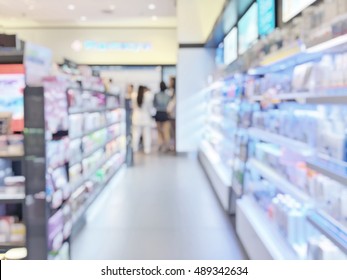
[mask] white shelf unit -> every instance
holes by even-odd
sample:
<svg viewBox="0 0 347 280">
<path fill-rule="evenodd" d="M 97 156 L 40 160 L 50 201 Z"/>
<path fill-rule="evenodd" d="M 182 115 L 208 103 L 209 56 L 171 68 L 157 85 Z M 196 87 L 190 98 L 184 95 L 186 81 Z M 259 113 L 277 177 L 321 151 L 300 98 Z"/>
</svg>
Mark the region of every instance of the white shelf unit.
<svg viewBox="0 0 347 280">
<path fill-rule="evenodd" d="M 312 154 L 313 150 L 308 144 L 289 138 L 281 135 L 266 131 L 262 129 L 256 128 L 249 128 L 248 131 L 249 136 L 263 141 L 268 142 L 290 149 L 298 151 L 303 154 L 308 155 Z"/>
<path fill-rule="evenodd" d="M 276 185 L 276 186 L 279 190 L 283 192 L 291 195 L 297 199 L 302 202 L 308 203 L 312 203 L 310 197 L 302 190 L 301 190 L 294 185 L 290 183 L 287 179 L 283 177 L 270 167 L 263 163 L 253 158 L 247 162 L 248 169 L 254 169 L 259 172 L 260 175 L 270 182 Z"/>
<path fill-rule="evenodd" d="M 305 248 L 296 248 L 298 252 L 294 252 L 280 233 L 277 228 L 261 209 L 251 195 L 245 195 L 237 201 L 236 217 L 237 233 L 251 259 L 297 259 L 304 258 Z M 306 47 L 298 41 L 291 47 L 285 47 L 264 57 L 256 67 L 252 68 L 252 63 L 245 63 L 250 76 L 260 76 L 288 69 L 296 65 L 320 59 L 325 53 L 347 52 L 347 34 L 311 46 Z M 347 169 L 343 166 L 336 167 L 332 164 L 322 164 L 321 158 L 314 156 L 316 151 L 306 144 L 287 137 L 256 128 L 248 129 L 249 136 L 262 141 L 274 144 L 280 147 L 284 147 L 309 157 L 306 163 L 308 167 L 347 186 Z M 271 103 L 276 104 L 288 101 L 293 101 L 301 105 L 305 104 L 322 105 L 347 105 L 347 88 L 318 89 L 302 92 L 286 92 L 275 95 L 266 94 L 254 96 L 247 96 L 249 103 L 260 102 L 264 105 Z M 255 169 L 266 179 L 276 185 L 280 190 L 293 196 L 301 201 L 311 203 L 312 199 L 303 191 L 290 183 L 277 172 L 265 164 L 254 159 L 249 159 L 248 168 Z M 347 246 L 346 229 L 342 227 L 344 242 L 337 240 L 329 229 L 312 216 L 308 215 L 307 220 L 345 252 Z M 321 216 L 333 225 L 336 221 L 325 215 Z M 318 209 L 314 208 L 313 213 L 319 213 Z M 322 31 L 317 29 L 311 32 L 319 31 L 317 35 Z"/>
<path fill-rule="evenodd" d="M 299 103 L 314 104 L 347 104 L 347 95 L 341 94 L 326 94 L 306 92 L 295 92 L 291 93 L 286 93 L 270 96 L 263 95 L 253 96 L 249 97 L 249 100 L 253 102 L 266 101 L 273 103 L 278 103 L 282 101 L 294 100 Z"/>
<path fill-rule="evenodd" d="M 296 260 L 304 257 L 299 255 L 293 250 L 269 219 L 262 211 L 253 199 L 246 195 L 237 200 L 236 213 L 236 227 L 237 233 L 250 259 L 255 260 Z"/>
<path fill-rule="evenodd" d="M 205 170 L 216 193 L 219 198 L 222 205 L 225 210 L 229 212 L 230 210 L 231 189 L 232 177 L 232 168 L 228 169 L 221 163 L 219 156 L 213 149 L 210 144 L 205 141 L 202 143 L 198 153 L 199 159 Z"/>
<path fill-rule="evenodd" d="M 321 156 L 317 157 L 310 158 L 306 160 L 307 166 L 311 169 L 328 177 L 342 184 L 347 186 L 347 163 L 345 162 L 338 161 L 333 159 Z"/>
</svg>

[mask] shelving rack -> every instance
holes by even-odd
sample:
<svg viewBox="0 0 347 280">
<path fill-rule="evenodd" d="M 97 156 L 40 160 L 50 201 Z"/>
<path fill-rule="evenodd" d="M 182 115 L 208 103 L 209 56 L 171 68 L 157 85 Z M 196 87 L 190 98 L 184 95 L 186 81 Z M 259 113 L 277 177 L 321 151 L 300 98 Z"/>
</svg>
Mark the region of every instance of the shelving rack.
<svg viewBox="0 0 347 280">
<path fill-rule="evenodd" d="M 23 208 L 23 218 L 26 228 L 26 243 L 13 242 L 9 243 L 0 243 L 0 251 L 6 251 L 11 248 L 26 247 L 28 252 L 27 259 L 54 259 L 62 247 L 53 251 L 49 244 L 50 238 L 50 220 L 59 212 L 66 208 L 70 209 L 76 195 L 80 192 L 85 192 L 83 185 L 88 182 L 94 184 L 93 192 L 85 193 L 86 199 L 76 213 L 71 214 L 71 219 L 66 220 L 61 229 L 67 236 L 63 237 L 62 245 L 71 243 L 72 238 L 85 223 L 85 216 L 88 208 L 102 191 L 112 178 L 122 168 L 125 158 L 125 114 L 120 97 L 98 90 L 75 89 L 78 90 L 110 96 L 117 99 L 117 105 L 109 107 L 105 101 L 105 106 L 96 109 L 92 108 L 75 110 L 70 108 L 66 114 L 81 114 L 93 112 L 105 113 L 111 111 L 118 110 L 120 118 L 116 121 L 109 122 L 102 126 L 86 131 L 71 140 L 86 137 L 98 131 L 103 130 L 107 132 L 110 127 L 118 125 L 119 134 L 111 136 L 107 135 L 106 141 L 84 153 L 83 143 L 81 147 L 82 157 L 75 160 L 72 154 L 63 166 L 68 171 L 69 166 L 79 162 L 99 151 L 103 151 L 104 157 L 82 173 L 79 181 L 73 184 L 68 183 L 71 193 L 70 197 L 63 200 L 60 206 L 53 209 L 50 201 L 53 197 L 47 193 L 47 142 L 69 138 L 69 131 L 59 131 L 53 135 L 47 134 L 45 108 L 45 87 L 32 87 L 26 86 L 24 94 L 24 155 L 5 155 L 1 158 L 15 161 L 21 163 L 25 178 L 25 194 L 13 196 L 0 194 L 0 203 L 13 204 L 21 204 Z M 106 145 L 117 142 L 117 149 L 109 151 L 106 157 Z"/>
<path fill-rule="evenodd" d="M 22 217 L 22 223 L 26 225 L 25 204 L 26 200 L 25 199 L 26 195 L 24 189 L 24 193 L 11 194 L 1 193 L 0 196 L 0 205 L 17 205 L 21 211 L 19 211 Z M 11 161 L 12 167 L 14 169 L 16 169 L 15 175 L 24 175 L 24 153 L 11 153 L 0 151 L 0 160 L 6 160 Z M 12 64 L 23 65 L 23 50 L 0 50 L 0 64 L 6 64 L 10 65 Z M 15 248 L 25 247 L 27 242 L 23 242 L 0 242 L 0 253 L 3 253 L 10 249 Z"/>
<path fill-rule="evenodd" d="M 204 139 L 201 144 L 198 155 L 201 163 L 224 209 L 231 214 L 235 214 L 236 204 L 236 199 L 242 196 L 242 176 L 244 162 L 240 159 L 242 152 L 240 140 L 245 134 L 243 134 L 245 124 L 241 123 L 240 113 L 241 115 L 243 87 L 242 88 L 243 79 L 243 75 L 233 75 L 225 82 L 227 86 L 222 83 L 217 84 L 204 91 L 206 95 L 206 110 L 208 113 L 206 120 L 204 131 Z"/>
<path fill-rule="evenodd" d="M 283 237 L 276 232 L 277 230 L 265 213 L 252 199 L 251 195 L 245 194 L 237 203 L 237 232 L 251 258 L 272 259 L 306 259 L 306 248 L 290 248 Z M 307 221 L 324 236 L 333 242 L 342 252 L 347 253 L 347 228 L 318 208 L 316 204 L 310 196 L 269 167 L 255 159 L 250 158 L 247 163 L 247 168 L 259 172 L 263 178 L 277 186 L 278 190 L 284 193 L 289 194 L 305 205 L 309 205 L 309 210 L 306 217 Z M 336 181 L 346 186 L 347 180 L 347 164 L 343 162 L 321 154 L 308 144 L 274 133 L 252 127 L 248 131 L 249 137 L 266 143 L 270 143 L 302 154 L 306 159 L 307 167 Z M 274 104 L 290 101 L 300 104 L 329 105 L 346 105 L 347 97 L 345 88 L 333 88 L 318 89 L 308 92 L 295 92 L 272 95 L 249 96 L 249 102 L 267 102 Z M 272 55 L 257 69 L 252 69 L 248 72 L 255 75 L 261 75 L 273 71 L 280 71 L 281 67 L 276 70 L 277 66 L 289 61 L 289 67 L 315 60 L 320 57 L 322 53 L 315 53 L 313 47 L 309 54 L 305 51 L 301 50 L 281 56 Z M 276 246 L 283 249 L 276 251 Z M 325 53 L 329 53 L 329 49 L 325 49 Z M 334 52 L 338 51 L 334 45 Z M 342 44 L 347 44 L 346 39 Z"/>
<path fill-rule="evenodd" d="M 116 110 L 120 111 L 120 118 L 116 121 L 107 122 L 105 125 L 96 127 L 96 128 L 88 130 L 77 136 L 71 137 L 72 140 L 80 139 L 82 143 L 81 152 L 82 150 L 81 157 L 78 157 L 77 160 L 70 161 L 69 168 L 76 164 L 81 163 L 87 158 L 102 150 L 104 153 L 107 144 L 118 141 L 118 150 L 113 154 L 104 158 L 95 164 L 95 166 L 91 168 L 81 175 L 81 177 L 77 182 L 72 185 L 72 192 L 71 199 L 77 198 L 79 194 L 83 193 L 84 185 L 90 181 L 95 182 L 94 178 L 97 173 L 112 160 L 117 160 L 117 164 L 114 165 L 111 171 L 101 182 L 96 182 L 96 189 L 93 194 L 89 196 L 84 205 L 73 215 L 72 222 L 72 238 L 78 233 L 85 223 L 85 216 L 88 208 L 102 191 L 112 178 L 122 167 L 125 161 L 125 111 L 122 105 L 122 101 L 119 96 L 98 90 L 71 87 L 68 89 L 82 92 L 80 93 L 86 92 L 90 94 L 102 94 L 106 96 L 106 98 L 111 97 L 117 99 L 117 105 L 111 107 L 107 105 L 107 101 L 101 108 L 95 108 L 79 109 L 69 108 L 69 114 L 81 114 L 82 116 L 86 113 L 92 113 L 94 112 L 105 113 Z M 87 152 L 84 151 L 83 143 L 82 139 L 91 135 L 96 132 L 106 130 L 116 125 L 120 126 L 119 133 L 118 135 L 111 137 L 107 136 L 107 139 L 102 144 L 97 145 Z"/>
<path fill-rule="evenodd" d="M 245 77 L 267 78 L 267 74 L 278 73 L 301 64 L 320 61 L 323 55 L 347 52 L 347 34 L 336 34 L 335 26 L 341 27 L 347 15 L 343 15 L 331 24 L 331 34 L 328 34 L 330 26 L 324 26 L 326 33 L 322 34 L 320 29 L 312 30 L 313 36 L 306 36 L 307 41 L 297 40 L 291 44 L 286 43 L 287 47 L 283 47 L 264 56 L 265 52 L 274 46 L 278 47 L 274 41 L 271 47 L 260 44 L 250 48 L 245 54 L 239 56 L 232 64 L 227 66 L 223 72 L 225 77 L 236 72 L 243 72 Z M 287 240 L 287 238 L 276 225 L 271 214 L 272 209 L 265 209 L 264 203 L 257 201 L 252 189 L 258 187 L 251 184 L 246 189 L 247 181 L 241 185 L 242 194 L 237 201 L 236 212 L 236 227 L 238 235 L 251 259 L 305 259 L 309 257 L 307 253 L 307 244 L 301 246 Z M 303 182 L 295 184 L 293 179 L 282 169 L 288 167 L 284 165 L 277 170 L 273 164 L 267 164 L 259 160 L 253 155 L 249 155 L 245 167 L 246 171 L 254 175 L 272 190 L 275 195 L 282 194 L 291 196 L 300 206 L 304 205 L 304 219 L 309 228 L 311 237 L 328 239 L 347 255 L 347 230 L 345 226 L 324 211 L 322 206 L 313 197 L 307 185 L 303 186 Z M 347 163 L 321 154 L 309 140 L 294 136 L 289 137 L 276 131 L 277 126 L 264 128 L 254 124 L 242 130 L 238 127 L 238 133 L 244 134 L 249 143 L 254 142 L 271 145 L 285 155 L 291 154 L 297 161 L 298 165 L 303 166 L 312 174 L 317 174 L 323 175 L 345 186 L 347 185 Z M 296 104 L 301 108 L 317 108 L 347 105 L 346 85 L 328 86 L 320 86 L 314 89 L 312 83 L 297 89 L 285 81 L 283 87 L 273 85 L 272 90 L 256 94 L 258 87 L 243 96 L 242 101 L 259 107 L 255 110 L 261 111 L 267 106 L 272 105 L 275 109 L 282 103 Z M 216 171 L 222 163 L 218 159 L 218 155 L 214 156 L 204 138 L 199 153 L 205 170 L 209 170 L 209 177 L 215 177 L 212 181 L 216 178 L 223 182 L 221 175 Z M 235 158 L 229 172 L 233 177 L 230 189 L 238 190 L 235 182 L 235 167 L 239 164 Z M 219 198 L 224 197 L 223 205 L 231 202 L 229 193 L 219 194 Z M 217 123 L 234 122 L 229 118 L 220 118 Z M 221 87 L 227 84 L 228 78 L 216 82 Z M 265 79 L 265 84 L 274 83 L 270 78 L 269 82 Z M 267 85 L 257 84 L 260 88 Z M 248 150 L 254 147 L 250 144 Z"/>
</svg>

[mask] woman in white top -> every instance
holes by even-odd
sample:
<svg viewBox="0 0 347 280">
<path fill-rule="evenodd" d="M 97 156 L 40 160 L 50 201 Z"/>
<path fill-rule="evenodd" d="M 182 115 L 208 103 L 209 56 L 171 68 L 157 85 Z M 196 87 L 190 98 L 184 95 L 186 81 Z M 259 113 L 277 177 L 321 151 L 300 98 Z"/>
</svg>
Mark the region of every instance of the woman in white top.
<svg viewBox="0 0 347 280">
<path fill-rule="evenodd" d="M 153 97 L 151 93 L 147 88 L 143 86 L 139 86 L 137 95 L 133 97 L 133 102 L 132 100 L 133 108 L 133 117 L 132 115 L 133 133 L 132 137 L 133 139 L 133 149 L 136 153 L 139 149 L 139 142 L 142 135 L 144 146 L 144 152 L 148 155 L 151 151 L 151 137 L 152 119 L 153 101 Z"/>
</svg>

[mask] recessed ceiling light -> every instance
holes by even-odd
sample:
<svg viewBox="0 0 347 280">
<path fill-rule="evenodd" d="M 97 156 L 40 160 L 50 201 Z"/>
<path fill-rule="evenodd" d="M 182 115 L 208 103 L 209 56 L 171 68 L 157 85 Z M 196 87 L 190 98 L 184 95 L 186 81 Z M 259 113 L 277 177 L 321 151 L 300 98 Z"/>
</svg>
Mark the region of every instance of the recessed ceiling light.
<svg viewBox="0 0 347 280">
<path fill-rule="evenodd" d="M 87 19 L 87 17 L 85 16 L 81 16 L 80 20 L 82 21 L 86 21 Z"/>
<path fill-rule="evenodd" d="M 68 5 L 67 9 L 68 8 L 70 10 L 75 10 L 75 5 L 72 4 Z"/>
<path fill-rule="evenodd" d="M 115 5 L 110 5 L 109 8 L 111 10 L 115 10 L 116 6 L 115 8 Z"/>
<path fill-rule="evenodd" d="M 159 18 L 158 17 L 154 15 L 153 17 L 152 15 L 152 20 L 155 21 Z"/>
<path fill-rule="evenodd" d="M 148 9 L 152 10 L 156 9 L 156 5 L 154 4 L 149 4 Z"/>
</svg>

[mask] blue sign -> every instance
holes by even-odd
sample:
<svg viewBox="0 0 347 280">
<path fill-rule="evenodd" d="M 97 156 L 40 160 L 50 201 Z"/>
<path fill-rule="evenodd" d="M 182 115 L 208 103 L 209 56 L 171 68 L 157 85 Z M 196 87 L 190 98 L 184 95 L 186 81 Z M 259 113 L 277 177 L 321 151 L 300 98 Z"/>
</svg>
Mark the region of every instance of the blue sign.
<svg viewBox="0 0 347 280">
<path fill-rule="evenodd" d="M 238 27 L 239 33 L 238 31 L 239 54 L 242 54 L 246 52 L 255 42 L 258 38 L 258 12 L 257 3 L 254 3 L 239 21 L 238 23 Z"/>
<path fill-rule="evenodd" d="M 272 32 L 275 28 L 275 0 L 258 0 L 258 31 L 260 36 L 265 36 Z"/>
</svg>

